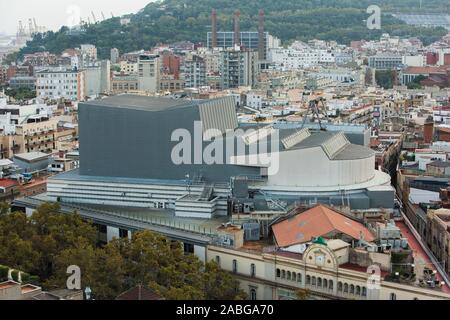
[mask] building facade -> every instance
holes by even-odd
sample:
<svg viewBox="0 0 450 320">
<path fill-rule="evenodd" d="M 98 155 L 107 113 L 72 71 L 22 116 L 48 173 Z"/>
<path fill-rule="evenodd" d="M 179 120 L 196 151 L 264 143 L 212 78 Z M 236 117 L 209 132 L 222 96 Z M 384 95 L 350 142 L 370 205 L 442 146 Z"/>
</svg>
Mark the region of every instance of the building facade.
<svg viewBox="0 0 450 320">
<path fill-rule="evenodd" d="M 42 99 L 59 99 L 61 98 L 76 101 L 76 100 L 81 101 L 85 99 L 85 74 L 83 71 L 73 70 L 49 70 L 38 71 L 36 74 L 37 79 L 36 84 L 37 98 Z"/>
</svg>

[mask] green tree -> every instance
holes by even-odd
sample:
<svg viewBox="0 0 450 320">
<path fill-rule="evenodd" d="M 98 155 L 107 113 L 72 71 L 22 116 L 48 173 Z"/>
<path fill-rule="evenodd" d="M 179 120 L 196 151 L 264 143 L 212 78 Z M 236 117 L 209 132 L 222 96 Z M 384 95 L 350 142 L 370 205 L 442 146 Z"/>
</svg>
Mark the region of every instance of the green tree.
<svg viewBox="0 0 450 320">
<path fill-rule="evenodd" d="M 393 88 L 394 80 L 394 71 L 390 70 L 376 70 L 375 76 L 377 84 L 385 89 L 389 89 Z"/>
<path fill-rule="evenodd" d="M 41 278 L 45 279 L 51 276 L 53 272 L 53 268 L 57 255 L 64 250 L 70 248 L 75 247 L 79 242 L 84 241 L 92 245 L 96 245 L 97 231 L 92 223 L 84 221 L 77 213 L 63 214 L 59 213 L 59 204 L 54 204 L 46 203 L 37 208 L 33 213 L 29 220 L 34 230 L 32 233 L 31 241 L 33 242 L 33 249 L 40 253 L 40 260 L 34 271 L 30 273 L 39 275 Z"/>
<path fill-rule="evenodd" d="M 310 297 L 311 293 L 309 289 L 297 289 L 295 293 L 298 300 L 308 300 Z"/>
<path fill-rule="evenodd" d="M 233 278 L 231 274 L 221 269 L 216 262 L 210 262 L 206 264 L 204 276 L 204 284 L 205 298 L 208 300 L 242 300 L 246 298 L 246 293 L 239 289 L 239 282 Z"/>
<path fill-rule="evenodd" d="M 107 246 L 104 248 L 99 248 L 95 247 L 87 241 L 81 241 L 74 246 L 64 250 L 58 254 L 55 260 L 55 271 L 53 275 L 45 284 L 47 288 L 60 288 L 66 285 L 67 276 L 66 271 L 68 266 L 75 265 L 79 266 L 81 271 L 81 284 L 82 288 L 90 287 L 93 293 L 93 298 L 100 300 L 114 299 L 119 294 L 125 290 L 124 281 L 125 270 L 124 265 L 124 260 L 114 246 Z"/>
<path fill-rule="evenodd" d="M 422 81 L 428 78 L 422 75 L 418 75 L 420 76 L 415 77 L 413 81 L 410 82 L 407 86 L 408 89 L 420 89 L 422 88 L 421 81 Z"/>
</svg>

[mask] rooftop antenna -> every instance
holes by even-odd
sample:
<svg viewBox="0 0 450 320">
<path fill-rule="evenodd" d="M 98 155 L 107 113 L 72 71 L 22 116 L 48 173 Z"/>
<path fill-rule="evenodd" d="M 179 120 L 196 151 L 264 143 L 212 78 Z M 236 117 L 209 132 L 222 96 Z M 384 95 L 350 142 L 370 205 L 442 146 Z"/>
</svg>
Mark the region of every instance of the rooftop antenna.
<svg viewBox="0 0 450 320">
<path fill-rule="evenodd" d="M 34 32 L 33 23 L 32 24 L 32 20 L 31 17 L 28 21 L 29 27 L 28 25 L 29 29 L 29 33 L 31 36 Z"/>
</svg>

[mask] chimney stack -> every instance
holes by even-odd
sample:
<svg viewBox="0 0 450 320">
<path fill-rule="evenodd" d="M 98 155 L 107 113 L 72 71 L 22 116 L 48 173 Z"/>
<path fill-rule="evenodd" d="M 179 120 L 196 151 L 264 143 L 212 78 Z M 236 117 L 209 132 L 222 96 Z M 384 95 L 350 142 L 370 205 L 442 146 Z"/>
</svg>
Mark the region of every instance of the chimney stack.
<svg viewBox="0 0 450 320">
<path fill-rule="evenodd" d="M 264 23 L 264 12 L 261 8 L 259 11 L 258 26 L 258 56 L 259 60 L 265 60 L 266 56 L 265 51 L 265 42 Z"/>
<path fill-rule="evenodd" d="M 211 46 L 212 48 L 216 48 L 217 46 L 217 13 L 215 9 L 213 9 L 212 12 L 212 17 L 211 15 L 212 23 L 212 42 Z"/>
<path fill-rule="evenodd" d="M 238 10 L 236 10 L 234 16 L 234 45 L 239 46 L 240 46 L 240 11 Z"/>
</svg>

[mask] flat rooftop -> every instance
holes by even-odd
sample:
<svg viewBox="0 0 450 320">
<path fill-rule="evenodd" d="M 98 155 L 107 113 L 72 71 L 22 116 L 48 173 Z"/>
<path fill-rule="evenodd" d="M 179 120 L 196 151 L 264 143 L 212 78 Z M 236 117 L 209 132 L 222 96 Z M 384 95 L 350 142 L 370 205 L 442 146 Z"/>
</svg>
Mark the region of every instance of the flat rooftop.
<svg viewBox="0 0 450 320">
<path fill-rule="evenodd" d="M 137 95 L 126 94 L 108 97 L 103 99 L 90 101 L 89 102 L 81 103 L 80 104 L 108 107 L 114 108 L 131 109 L 136 110 L 157 112 L 181 108 L 184 107 L 188 107 L 196 105 L 200 101 L 193 101 L 163 97 L 153 97 Z"/>
<path fill-rule="evenodd" d="M 119 224 L 118 227 L 125 227 L 134 230 L 150 230 L 170 236 L 172 234 L 202 240 L 207 240 L 205 237 L 213 236 L 221 234 L 220 227 L 229 221 L 228 217 L 216 217 L 211 219 L 207 219 L 176 217 L 174 210 L 166 209 L 133 208 L 129 207 L 88 204 L 81 204 L 59 203 L 61 207 L 61 212 L 69 212 L 78 211 L 81 216 L 99 223 L 104 222 L 108 222 L 114 225 Z M 38 206 L 46 202 L 53 202 L 48 198 L 46 192 L 32 197 L 17 199 L 17 203 L 26 203 L 31 205 Z"/>
</svg>

